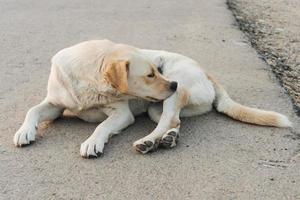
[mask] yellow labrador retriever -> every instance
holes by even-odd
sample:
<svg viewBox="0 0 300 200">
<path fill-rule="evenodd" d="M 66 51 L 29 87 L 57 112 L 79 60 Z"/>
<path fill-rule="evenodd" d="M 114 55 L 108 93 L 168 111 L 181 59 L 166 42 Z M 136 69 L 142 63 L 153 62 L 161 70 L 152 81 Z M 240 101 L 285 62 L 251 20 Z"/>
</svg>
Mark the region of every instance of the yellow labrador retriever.
<svg viewBox="0 0 300 200">
<path fill-rule="evenodd" d="M 232 100 L 222 86 L 202 69 L 197 62 L 185 56 L 164 51 L 139 49 L 128 45 L 114 43 L 108 40 L 95 40 L 81 43 L 59 51 L 52 59 L 52 66 L 48 84 L 48 92 L 44 101 L 29 110 L 23 124 L 14 137 L 14 144 L 19 147 L 29 144 L 35 140 L 38 124 L 44 121 L 54 120 L 61 115 L 63 111 L 67 109 L 83 120 L 91 122 L 101 122 L 90 137 L 81 144 L 80 151 L 81 156 L 88 158 L 99 156 L 103 151 L 104 146 L 111 134 L 116 134 L 134 122 L 134 116 L 147 111 L 152 120 L 158 123 L 157 127 L 148 135 L 132 144 L 138 152 L 145 153 L 154 150 L 160 145 L 167 147 L 174 147 L 179 136 L 180 118 L 203 114 L 211 110 L 213 105 L 219 111 L 233 118 L 244 122 L 268 126 L 289 127 L 291 123 L 286 116 L 270 111 L 265 111 L 241 105 Z"/>
</svg>

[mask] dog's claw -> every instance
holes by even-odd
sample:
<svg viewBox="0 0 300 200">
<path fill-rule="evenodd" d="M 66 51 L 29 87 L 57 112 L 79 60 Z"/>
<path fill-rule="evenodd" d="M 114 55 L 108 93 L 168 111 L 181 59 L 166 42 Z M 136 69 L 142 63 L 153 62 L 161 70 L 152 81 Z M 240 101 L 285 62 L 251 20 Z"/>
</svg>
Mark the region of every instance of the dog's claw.
<svg viewBox="0 0 300 200">
<path fill-rule="evenodd" d="M 36 133 L 35 127 L 22 126 L 16 133 L 14 137 L 14 143 L 16 147 L 24 147 L 31 144 L 35 141 L 35 137 Z"/>
<path fill-rule="evenodd" d="M 81 156 L 85 158 L 96 158 L 101 156 L 103 151 L 104 146 L 104 142 L 103 142 L 100 140 L 96 140 L 93 138 L 88 138 L 85 142 L 81 144 L 80 151 Z"/>
<path fill-rule="evenodd" d="M 89 155 L 88 157 L 84 157 L 90 159 L 94 159 L 98 157 L 97 155 Z"/>
</svg>

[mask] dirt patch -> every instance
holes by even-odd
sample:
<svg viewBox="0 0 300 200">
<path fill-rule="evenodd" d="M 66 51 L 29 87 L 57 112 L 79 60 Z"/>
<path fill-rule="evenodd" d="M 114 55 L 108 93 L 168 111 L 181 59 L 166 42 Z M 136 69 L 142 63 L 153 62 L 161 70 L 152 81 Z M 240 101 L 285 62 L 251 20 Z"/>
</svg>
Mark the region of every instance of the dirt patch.
<svg viewBox="0 0 300 200">
<path fill-rule="evenodd" d="M 262 57 L 271 67 L 283 86 L 287 91 L 291 97 L 295 106 L 296 111 L 299 117 L 300 115 L 300 11 L 300 1 L 296 0 L 285 1 L 257 0 L 247 1 L 249 0 L 227 0 L 228 7 L 231 9 L 238 23 L 240 28 L 249 38 L 251 43 Z"/>
</svg>

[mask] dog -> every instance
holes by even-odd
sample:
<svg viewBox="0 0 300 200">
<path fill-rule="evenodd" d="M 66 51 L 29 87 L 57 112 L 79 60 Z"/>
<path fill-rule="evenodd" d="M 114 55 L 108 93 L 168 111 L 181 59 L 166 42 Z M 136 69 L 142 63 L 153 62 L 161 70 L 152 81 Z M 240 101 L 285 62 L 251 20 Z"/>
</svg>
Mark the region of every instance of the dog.
<svg viewBox="0 0 300 200">
<path fill-rule="evenodd" d="M 159 146 L 167 148 L 175 147 L 179 136 L 180 118 L 195 116 L 209 112 L 214 106 L 216 110 L 227 115 L 232 118 L 243 122 L 260 125 L 279 127 L 289 127 L 293 125 L 286 116 L 275 112 L 256 109 L 239 104 L 232 100 L 224 88 L 210 75 L 201 68 L 197 62 L 185 56 L 165 51 L 141 49 L 123 44 L 118 44 L 108 40 L 93 40 L 80 43 L 62 50 L 53 56 L 46 97 L 41 103 L 31 108 L 26 115 L 24 122 L 13 138 L 15 146 L 20 147 L 30 144 L 35 140 L 39 122 L 55 120 L 67 109 L 79 118 L 89 122 L 100 122 L 90 137 L 80 145 L 80 156 L 87 158 L 92 158 L 102 155 L 104 147 L 111 135 L 118 134 L 121 130 L 134 123 L 134 117 L 142 113 L 147 112 L 149 116 L 158 126 L 148 135 L 134 142 L 133 146 L 139 152 L 144 154 L 154 150 Z"/>
</svg>

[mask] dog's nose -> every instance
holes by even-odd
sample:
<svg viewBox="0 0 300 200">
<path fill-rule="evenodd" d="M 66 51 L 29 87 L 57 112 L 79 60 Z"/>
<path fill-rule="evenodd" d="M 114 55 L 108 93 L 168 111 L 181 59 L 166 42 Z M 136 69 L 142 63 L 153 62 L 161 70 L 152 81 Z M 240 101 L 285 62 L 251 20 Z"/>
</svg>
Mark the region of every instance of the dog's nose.
<svg viewBox="0 0 300 200">
<path fill-rule="evenodd" d="M 170 85 L 170 89 L 175 92 L 177 89 L 178 83 L 174 81 L 172 81 Z"/>
</svg>

